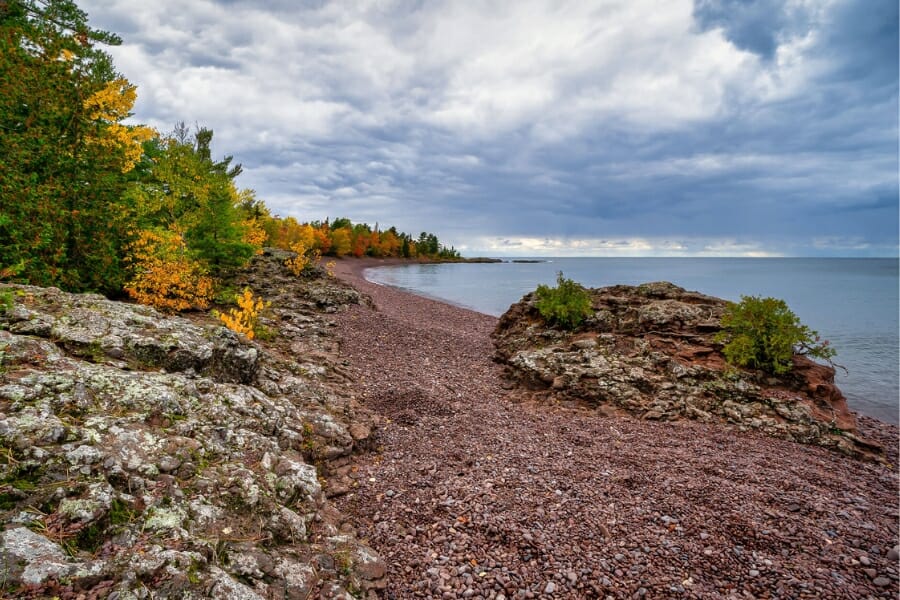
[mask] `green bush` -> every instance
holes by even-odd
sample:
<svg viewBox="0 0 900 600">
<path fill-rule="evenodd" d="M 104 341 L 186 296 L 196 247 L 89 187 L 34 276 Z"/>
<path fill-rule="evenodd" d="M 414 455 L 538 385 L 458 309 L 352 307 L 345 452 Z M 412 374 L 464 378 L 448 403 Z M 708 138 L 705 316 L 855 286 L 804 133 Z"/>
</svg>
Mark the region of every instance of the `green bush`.
<svg viewBox="0 0 900 600">
<path fill-rule="evenodd" d="M 545 285 L 539 285 L 535 293 L 537 309 L 543 318 L 551 324 L 560 326 L 566 329 L 574 329 L 586 318 L 592 314 L 592 304 L 590 296 L 584 288 L 573 280 L 564 278 L 561 270 L 557 276 L 557 287 L 553 288 Z"/>
<path fill-rule="evenodd" d="M 716 337 L 716 341 L 725 344 L 723 352 L 727 361 L 737 366 L 755 368 L 774 374 L 782 374 L 791 370 L 792 357 L 795 353 L 823 359 L 830 363 L 836 352 L 827 341 L 821 341 L 817 332 L 800 323 L 799 319 L 782 299 L 742 296 L 741 303 L 729 303 L 721 322 L 722 330 Z"/>
</svg>

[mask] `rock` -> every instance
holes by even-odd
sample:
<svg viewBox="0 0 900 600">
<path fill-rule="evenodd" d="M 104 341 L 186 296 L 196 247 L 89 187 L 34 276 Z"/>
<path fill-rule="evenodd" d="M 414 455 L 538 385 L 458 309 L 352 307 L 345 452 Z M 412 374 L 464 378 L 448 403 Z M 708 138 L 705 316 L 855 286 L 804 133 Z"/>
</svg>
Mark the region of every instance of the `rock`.
<svg viewBox="0 0 900 600">
<path fill-rule="evenodd" d="M 367 426 L 361 423 L 354 423 L 349 427 L 349 432 L 352 437 L 354 441 L 358 442 L 363 441 L 368 439 L 371 434 L 371 429 Z"/>
<path fill-rule="evenodd" d="M 208 597 L 214 600 L 264 600 L 263 596 L 261 596 L 248 586 L 234 579 L 217 567 L 211 567 L 209 575 L 211 580 L 207 591 Z"/>
<path fill-rule="evenodd" d="M 256 348 L 242 344 L 234 333 L 221 326 L 210 332 L 181 317 L 164 317 L 149 307 L 119 303 L 91 294 L 68 294 L 52 289 L 18 286 L 26 295 L 28 305 L 17 304 L 15 310 L 7 311 L 2 320 L 11 333 L 51 339 L 69 355 L 95 363 L 126 362 L 133 368 L 146 371 L 163 369 L 168 372 L 193 372 L 211 375 L 222 381 L 245 383 L 252 381 L 257 368 L 258 352 Z"/>
<path fill-rule="evenodd" d="M 6 530 L 0 533 L 0 557 L 5 568 L 4 579 L 8 581 L 18 581 L 26 585 L 40 585 L 49 579 L 63 577 L 74 569 L 75 565 L 69 562 L 61 547 L 42 536 L 23 527 Z"/>
<path fill-rule="evenodd" d="M 387 569 L 386 565 L 375 552 L 368 548 L 360 546 L 356 550 L 354 556 L 353 567 L 358 576 L 367 581 L 375 581 L 383 579 L 387 573 Z"/>
<path fill-rule="evenodd" d="M 873 584 L 877 587 L 886 587 L 890 585 L 891 581 L 889 578 L 881 576 L 882 577 L 877 577 L 873 579 Z"/>
<path fill-rule="evenodd" d="M 12 290 L 13 307 L 0 313 L 0 444 L 8 455 L 1 465 L 8 526 L 16 515 L 28 514 L 29 528 L 0 528 L 0 560 L 7 566 L 0 594 L 24 586 L 68 586 L 98 597 L 308 598 L 327 579 L 328 597 L 344 598 L 352 588 L 365 594 L 384 587 L 386 566 L 376 553 L 356 540 L 352 528 L 335 537 L 344 519 L 325 497 L 319 475 L 328 479 L 331 462 L 363 447 L 376 428 L 371 414 L 358 406 L 346 383 L 332 330 L 320 304 L 336 309 L 361 297 L 330 277 L 291 277 L 276 257 L 268 255 L 242 274 L 247 284 L 273 292 L 271 341 L 254 343 L 225 329 L 209 316 L 193 313 L 190 319 L 160 314 L 150 308 L 37 287 L 0 285 L 0 291 Z M 46 530 L 67 541 L 67 550 L 84 561 L 72 558 L 38 530 Z M 318 561 L 316 557 L 349 557 L 344 570 L 339 560 Z M 41 513 L 25 512 L 28 507 L 41 507 Z M 103 592 L 91 588 L 102 580 Z"/>
<path fill-rule="evenodd" d="M 551 594 L 555 593 L 556 589 L 556 584 L 552 581 L 547 583 L 544 589 L 544 593 L 547 594 Z"/>
<path fill-rule="evenodd" d="M 896 563 L 900 558 L 900 545 L 897 545 L 888 551 L 886 556 L 889 561 Z"/>
<path fill-rule="evenodd" d="M 882 447 L 863 438 L 841 392 L 834 384 L 834 369 L 796 355 L 790 373 L 778 377 L 748 369 L 737 369 L 726 364 L 715 338 L 726 304 L 724 300 L 688 291 L 664 281 L 636 286 L 621 285 L 589 290 L 594 312 L 574 333 L 548 327 L 537 310 L 533 294 L 528 294 L 501 317 L 494 332 L 495 359 L 505 365 L 506 376 L 525 398 L 538 392 L 561 401 L 583 403 L 606 415 L 625 413 L 644 419 L 663 421 L 691 419 L 732 425 L 742 429 L 755 429 L 772 436 L 828 447 L 856 457 L 885 461 Z"/>
<path fill-rule="evenodd" d="M 859 557 L 859 561 L 862 565 L 867 567 L 871 565 L 871 561 L 867 556 L 863 555 Z"/>
</svg>

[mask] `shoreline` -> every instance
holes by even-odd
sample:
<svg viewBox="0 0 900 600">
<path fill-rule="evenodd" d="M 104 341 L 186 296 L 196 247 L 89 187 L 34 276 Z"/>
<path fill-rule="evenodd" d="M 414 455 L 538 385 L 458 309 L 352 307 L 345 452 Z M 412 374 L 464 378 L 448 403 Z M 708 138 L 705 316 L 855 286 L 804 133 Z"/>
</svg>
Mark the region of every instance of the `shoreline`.
<svg viewBox="0 0 900 600">
<path fill-rule="evenodd" d="M 364 278 L 364 271 L 369 268 L 399 266 L 416 263 L 414 259 L 365 257 L 363 258 L 346 258 L 336 261 L 335 274 L 343 278 L 354 286 L 359 283 L 364 285 L 392 289 L 401 294 L 405 294 L 461 310 L 492 318 L 496 322 L 500 318 L 468 307 L 459 305 L 437 297 L 418 293 L 393 286 L 374 283 Z M 884 432 L 880 431 L 883 427 L 892 428 L 900 434 L 900 423 L 894 423 L 866 413 L 852 407 L 851 411 L 857 419 L 860 425 L 860 429 L 874 434 L 879 440 L 890 439 L 891 431 Z M 338 271 L 338 266 L 344 267 Z M 891 446 L 897 446 L 896 441 Z"/>
<path fill-rule="evenodd" d="M 898 468 L 858 461 L 829 450 L 696 421 L 657 423 L 546 403 L 516 402 L 507 394 L 489 335 L 497 318 L 363 279 L 364 269 L 392 264 L 388 259 L 346 259 L 335 264 L 335 275 L 370 296 L 375 306 L 360 305 L 335 315 L 342 355 L 355 377 L 354 391 L 361 402 L 382 418 L 377 451 L 354 458 L 350 492 L 333 498 L 341 511 L 389 565 L 388 597 L 507 597 L 627 597 L 643 593 L 650 597 L 720 598 L 741 593 L 760 596 L 778 589 L 784 597 L 896 597 L 900 575 L 891 553 L 897 545 Z M 898 427 L 863 417 L 858 420 L 865 433 L 886 446 L 890 461 L 896 466 Z"/>
</svg>

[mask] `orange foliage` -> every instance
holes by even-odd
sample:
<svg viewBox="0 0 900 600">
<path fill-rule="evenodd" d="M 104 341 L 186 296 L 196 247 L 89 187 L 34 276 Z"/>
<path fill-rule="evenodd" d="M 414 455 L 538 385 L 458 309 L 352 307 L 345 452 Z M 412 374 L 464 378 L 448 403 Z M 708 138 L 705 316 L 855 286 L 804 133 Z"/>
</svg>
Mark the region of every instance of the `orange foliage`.
<svg viewBox="0 0 900 600">
<path fill-rule="evenodd" d="M 243 241 L 255 247 L 255 254 L 262 254 L 262 246 L 267 242 L 268 234 L 256 218 L 251 218 L 243 221 L 244 230 Z"/>
<path fill-rule="evenodd" d="M 327 224 L 322 224 L 320 227 L 314 230 L 315 245 L 322 254 L 326 254 L 331 250 L 332 244 L 332 240 L 330 228 Z"/>
<path fill-rule="evenodd" d="M 285 265 L 295 276 L 300 276 L 304 270 L 320 258 L 320 251 L 302 241 L 298 241 L 291 245 L 290 249 L 297 254 L 295 257 L 290 258 L 285 261 Z"/>
<path fill-rule="evenodd" d="M 135 272 L 134 276 L 125 286 L 126 293 L 139 303 L 149 305 L 165 312 L 174 312 L 194 308 L 206 308 L 213 293 L 213 280 L 205 274 L 200 266 L 187 255 L 185 242 L 180 234 L 175 231 L 159 232 L 144 230 L 128 248 L 129 254 L 126 260 Z"/>
<path fill-rule="evenodd" d="M 255 297 L 249 287 L 245 288 L 242 293 L 235 298 L 238 308 L 234 308 L 223 314 L 217 312 L 216 316 L 231 330 L 244 335 L 249 339 L 254 339 L 258 325 L 259 314 L 272 303 L 265 302 L 260 298 Z"/>
<path fill-rule="evenodd" d="M 157 135 L 157 131 L 145 126 L 127 126 L 119 122 L 128 117 L 136 99 L 136 88 L 123 77 L 106 83 L 104 87 L 93 94 L 84 101 L 84 107 L 88 112 L 88 118 L 99 126 L 99 132 L 87 138 L 87 142 L 111 151 L 119 149 L 123 152 L 122 172 L 126 173 L 132 170 L 143 155 L 142 143 L 151 139 Z"/>
</svg>

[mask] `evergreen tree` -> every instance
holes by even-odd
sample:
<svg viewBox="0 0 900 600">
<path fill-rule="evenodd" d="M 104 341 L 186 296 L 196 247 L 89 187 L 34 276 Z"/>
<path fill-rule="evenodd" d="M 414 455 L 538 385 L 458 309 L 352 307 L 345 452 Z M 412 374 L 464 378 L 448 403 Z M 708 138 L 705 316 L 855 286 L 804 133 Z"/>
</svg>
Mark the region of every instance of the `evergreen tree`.
<svg viewBox="0 0 900 600">
<path fill-rule="evenodd" d="M 125 275 L 120 259 L 129 231 L 128 213 L 121 201 L 128 182 L 122 174 L 133 167 L 140 152 L 140 141 L 147 138 L 147 130 L 120 125 L 134 102 L 134 88 L 115 74 L 109 55 L 95 45 L 120 43 L 117 36 L 88 27 L 86 15 L 71 0 L 11 0 L 0 3 L 0 273 L 32 284 L 60 286 L 72 290 L 119 291 Z"/>
</svg>

